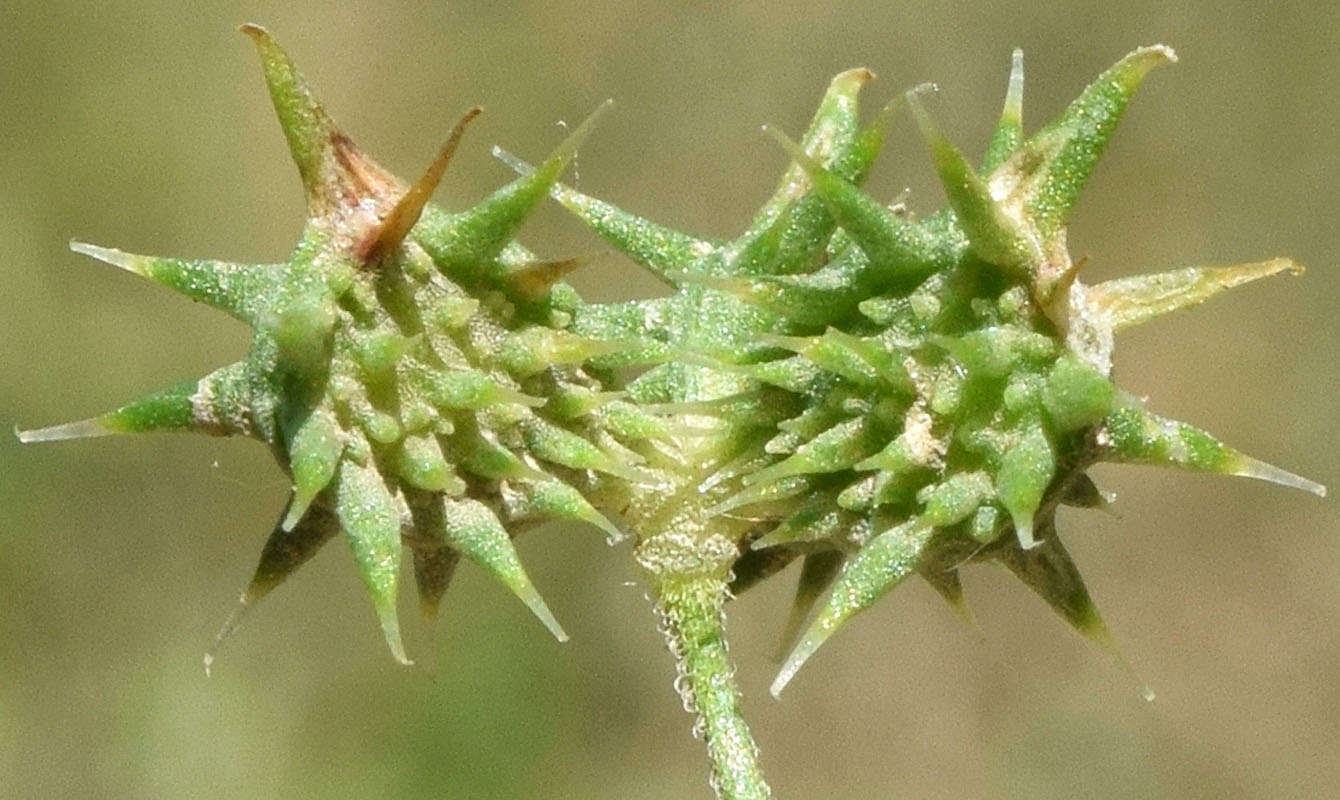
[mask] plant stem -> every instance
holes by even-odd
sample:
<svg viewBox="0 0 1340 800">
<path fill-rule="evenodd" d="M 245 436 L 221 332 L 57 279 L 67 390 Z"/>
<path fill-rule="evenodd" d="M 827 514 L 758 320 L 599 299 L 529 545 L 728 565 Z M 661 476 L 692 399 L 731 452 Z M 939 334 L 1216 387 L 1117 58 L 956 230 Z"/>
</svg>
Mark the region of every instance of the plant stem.
<svg viewBox="0 0 1340 800">
<path fill-rule="evenodd" d="M 727 596 L 726 583 L 718 578 L 696 576 L 690 580 L 666 581 L 658 584 L 659 610 L 670 650 L 676 659 L 679 676 L 675 684 L 688 710 L 699 717 L 694 733 L 704 736 L 713 766 L 712 785 L 720 800 L 763 800 L 772 797 L 758 763 L 758 749 L 739 709 L 740 695 L 725 641 L 723 606 Z"/>
</svg>

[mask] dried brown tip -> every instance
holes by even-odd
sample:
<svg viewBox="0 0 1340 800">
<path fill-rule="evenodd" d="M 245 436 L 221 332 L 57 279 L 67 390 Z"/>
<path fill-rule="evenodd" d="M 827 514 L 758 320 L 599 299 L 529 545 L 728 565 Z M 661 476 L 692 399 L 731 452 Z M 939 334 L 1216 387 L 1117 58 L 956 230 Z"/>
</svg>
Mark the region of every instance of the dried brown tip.
<svg viewBox="0 0 1340 800">
<path fill-rule="evenodd" d="M 476 106 L 467 111 L 463 117 L 457 122 L 437 156 L 420 178 L 410 187 L 381 222 L 375 232 L 370 236 L 362 256 L 365 263 L 372 264 L 395 250 L 402 243 L 418 220 L 426 204 L 439 184 L 468 124 L 482 112 L 483 108 Z"/>
</svg>

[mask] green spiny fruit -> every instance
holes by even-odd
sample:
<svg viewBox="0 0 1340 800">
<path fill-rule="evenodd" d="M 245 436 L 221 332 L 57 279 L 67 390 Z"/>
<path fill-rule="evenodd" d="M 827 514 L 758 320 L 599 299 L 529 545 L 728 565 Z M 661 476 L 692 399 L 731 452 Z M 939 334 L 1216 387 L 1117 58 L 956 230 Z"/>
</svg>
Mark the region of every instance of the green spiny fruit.
<svg viewBox="0 0 1340 800">
<path fill-rule="evenodd" d="M 341 531 L 348 541 L 395 658 L 405 661 L 396 611 L 402 544 L 410 549 L 423 612 L 432 619 L 460 556 L 478 563 L 513 590 L 560 640 L 566 637 L 519 563 L 510 538 L 521 522 L 563 516 L 591 522 L 617 540 L 621 534 L 576 488 L 590 471 L 637 481 L 641 476 L 609 432 L 589 419 L 577 424 L 544 408 L 546 400 L 600 389 L 579 364 L 609 347 L 564 330 L 575 297 L 556 281 L 579 262 L 539 262 L 511 238 L 587 136 L 591 122 L 578 128 L 537 171 L 504 187 L 469 211 L 452 214 L 427 203 L 475 109 L 466 114 L 423 177 L 407 186 L 366 158 L 333 124 L 279 46 L 261 27 L 244 26 L 258 47 L 268 87 L 306 192 L 307 220 L 300 242 L 286 264 L 258 265 L 139 256 L 76 242 L 72 249 L 151 279 L 230 314 L 255 329 L 250 353 L 239 362 L 158 392 L 97 418 L 20 434 L 28 442 L 127 432 L 186 431 L 250 436 L 267 443 L 293 479 L 293 496 L 264 549 L 239 611 L 259 600 Z"/>
<path fill-rule="evenodd" d="M 254 437 L 268 444 L 293 481 L 293 495 L 266 545 L 239 612 L 255 603 L 342 531 L 350 545 L 394 656 L 405 662 L 396 611 L 402 547 L 410 549 L 422 610 L 432 619 L 461 555 L 483 566 L 513 590 L 560 639 L 564 635 L 522 569 L 510 540 L 531 520 L 558 517 L 588 521 L 618 540 L 612 516 L 635 537 L 635 557 L 650 579 L 687 706 L 699 713 L 719 796 L 767 797 L 726 654 L 722 614 L 726 600 L 799 559 L 803 564 L 785 639 L 799 639 L 772 688 L 775 695 L 837 627 L 915 573 L 961 609 L 960 566 L 981 560 L 1003 564 L 1083 633 L 1102 641 L 1106 630 L 1053 525 L 1057 505 L 1098 507 L 1107 501 L 1085 472 L 1098 462 L 1142 463 L 1255 477 L 1323 494 L 1323 487 L 1245 456 L 1190 425 L 1160 418 L 1111 380 L 1113 336 L 1118 331 L 1257 278 L 1299 268 L 1284 258 L 1232 267 L 1190 269 L 1084 285 L 1065 245 L 1068 216 L 1136 88 L 1149 70 L 1174 58 L 1167 47 L 1141 48 L 1108 70 L 1053 122 L 1028 139 L 1022 133 L 1022 57 L 1016 52 L 1003 114 L 980 167 L 973 166 L 933 125 L 914 91 L 906 96 L 950 202 L 925 218 L 871 198 L 859 188 L 881 148 L 897 103 L 861 125 L 857 95 L 872 74 L 859 68 L 836 76 L 799 145 L 771 131 L 793 161 L 776 190 L 740 238 L 718 243 L 659 226 L 556 182 L 590 127 L 590 119 L 537 168 L 498 151 L 522 176 L 467 212 L 449 213 L 427 202 L 475 110 L 471 110 L 421 179 L 405 185 L 366 158 L 329 120 L 279 46 L 260 27 L 243 26 L 260 50 L 268 86 L 307 195 L 307 225 L 287 263 L 261 266 L 138 256 L 76 242 L 73 249 L 155 280 L 239 318 L 255 330 L 245 359 L 90 420 L 21 433 L 24 442 L 175 429 Z M 580 261 L 538 261 L 512 237 L 546 193 L 674 289 L 666 298 L 587 305 L 560 279 Z"/>
<path fill-rule="evenodd" d="M 839 75 L 800 146 L 771 131 L 794 160 L 777 193 L 738 240 L 718 245 L 655 226 L 559 184 L 552 194 L 601 235 L 678 288 L 666 300 L 576 309 L 575 329 L 602 337 L 636 335 L 694 354 L 645 375 L 629 388 L 639 401 L 691 403 L 677 413 L 714 418 L 730 434 L 702 447 L 709 478 L 690 478 L 706 531 L 727 532 L 741 550 L 729 565 L 736 593 L 804 557 L 789 639 L 826 588 L 832 591 L 780 671 L 774 695 L 842 623 L 915 573 L 960 608 L 959 566 L 976 561 L 999 561 L 1083 633 L 1102 641 L 1107 631 L 1053 527 L 1056 505 L 1098 506 L 1106 501 L 1084 471 L 1097 462 L 1142 463 L 1255 477 L 1323 494 L 1323 487 L 1234 451 L 1191 425 L 1162 419 L 1111 383 L 1113 333 L 1257 278 L 1300 268 L 1284 259 L 1220 268 L 1193 268 L 1085 286 L 1065 246 L 1068 215 L 1138 85 L 1150 69 L 1175 59 L 1168 47 L 1146 47 L 1133 52 L 1099 77 L 1057 119 L 1026 140 L 1022 132 L 1022 54 L 1016 51 L 1004 111 L 981 167 L 976 169 L 934 126 L 914 90 L 906 96 L 948 196 L 948 207 L 919 220 L 901 204 L 886 206 L 858 189 L 884 137 L 889 108 L 866 128 L 858 125 L 856 93 L 870 75 L 859 70 Z"/>
</svg>

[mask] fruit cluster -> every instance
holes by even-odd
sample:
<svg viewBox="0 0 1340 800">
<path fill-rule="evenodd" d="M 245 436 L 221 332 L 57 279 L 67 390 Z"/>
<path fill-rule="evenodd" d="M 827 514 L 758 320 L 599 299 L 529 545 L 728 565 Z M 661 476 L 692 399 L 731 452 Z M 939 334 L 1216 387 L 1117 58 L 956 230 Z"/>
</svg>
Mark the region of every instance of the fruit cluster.
<svg viewBox="0 0 1340 800">
<path fill-rule="evenodd" d="M 562 517 L 595 524 L 615 542 L 630 534 L 683 658 L 689 606 L 709 618 L 726 598 L 800 560 L 804 561 L 787 639 L 799 640 L 772 688 L 776 694 L 832 631 L 913 573 L 960 606 L 959 567 L 984 560 L 1003 564 L 1081 631 L 1102 639 L 1103 625 L 1054 527 L 1057 505 L 1098 507 L 1107 501 L 1085 472 L 1098 462 L 1142 463 L 1255 477 L 1324 494 L 1317 484 L 1244 456 L 1190 425 L 1161 418 L 1111 382 L 1113 334 L 1241 283 L 1298 267 L 1284 258 L 1230 267 L 1194 268 L 1085 285 L 1065 245 L 1070 212 L 1139 83 L 1152 68 L 1175 59 L 1165 47 L 1139 48 L 1105 72 L 1051 123 L 1029 137 L 1022 130 L 1022 57 L 1016 51 L 1003 113 L 984 159 L 976 167 L 936 129 L 914 89 L 863 125 L 857 95 L 872 75 L 858 68 L 835 77 L 800 143 L 770 131 L 792 160 L 775 193 L 736 240 L 714 242 L 657 225 L 558 182 L 596 115 L 536 167 L 496 150 L 521 176 L 469 210 L 451 213 L 428 202 L 476 109 L 466 114 L 424 176 L 407 185 L 372 162 L 332 123 L 282 49 L 262 28 L 244 26 L 259 48 L 269 90 L 307 195 L 307 227 L 286 263 L 263 265 L 148 257 L 77 243 L 74 250 L 139 274 L 239 318 L 255 330 L 244 359 L 94 419 L 22 433 L 25 442 L 122 432 L 187 430 L 257 438 L 271 448 L 294 487 L 241 601 L 245 610 L 341 533 L 350 546 L 394 656 L 405 662 L 396 610 L 403 551 L 409 552 L 423 610 L 431 620 L 462 555 L 502 580 L 562 640 L 562 630 L 524 572 L 510 540 L 530 521 Z M 580 260 L 543 261 L 514 240 L 524 219 L 548 195 L 673 289 L 664 297 L 589 305 L 561 280 Z M 870 197 L 859 188 L 882 146 L 893 112 L 905 103 L 921 129 L 949 203 L 926 217 Z"/>
</svg>

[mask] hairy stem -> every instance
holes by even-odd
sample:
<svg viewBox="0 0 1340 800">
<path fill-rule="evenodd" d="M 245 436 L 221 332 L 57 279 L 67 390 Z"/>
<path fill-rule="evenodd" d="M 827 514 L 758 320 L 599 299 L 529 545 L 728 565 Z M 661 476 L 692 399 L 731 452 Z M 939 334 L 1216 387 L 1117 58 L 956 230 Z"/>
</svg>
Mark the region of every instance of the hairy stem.
<svg viewBox="0 0 1340 800">
<path fill-rule="evenodd" d="M 758 749 L 739 709 L 740 695 L 725 641 L 723 607 L 727 594 L 725 581 L 715 578 L 698 577 L 685 581 L 668 581 L 658 584 L 659 607 L 669 648 L 676 659 L 679 678 L 676 683 L 687 709 L 699 717 L 694 732 L 704 735 L 713 767 L 712 785 L 721 800 L 761 800 L 772 796 L 758 764 Z"/>
</svg>

